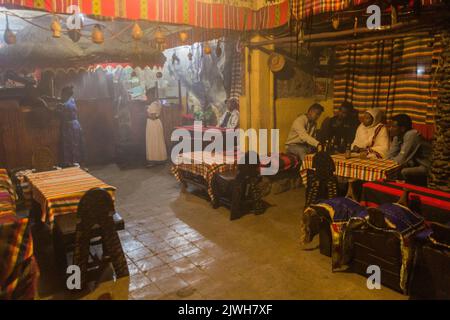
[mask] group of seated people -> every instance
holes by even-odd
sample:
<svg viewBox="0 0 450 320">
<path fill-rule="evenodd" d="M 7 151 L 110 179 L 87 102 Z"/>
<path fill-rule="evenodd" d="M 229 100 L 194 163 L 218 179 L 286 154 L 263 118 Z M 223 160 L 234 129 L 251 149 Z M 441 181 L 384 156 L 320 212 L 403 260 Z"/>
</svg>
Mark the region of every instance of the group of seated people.
<svg viewBox="0 0 450 320">
<path fill-rule="evenodd" d="M 320 130 L 317 130 L 317 122 L 324 110 L 323 106 L 317 103 L 311 105 L 306 114 L 300 115 L 293 123 L 286 141 L 286 150 L 303 160 L 307 154 L 316 152 L 319 145 L 328 145 L 340 154 L 348 150 L 357 153 L 364 153 L 366 157 L 378 159 L 390 159 L 402 166 L 400 179 L 408 181 L 415 181 L 427 176 L 431 165 L 431 146 L 412 125 L 412 119 L 406 114 L 398 114 L 392 118 L 389 128 L 384 124 L 383 113 L 378 109 L 368 109 L 363 113 L 360 122 L 358 113 L 351 102 L 345 101 L 341 105 L 335 117 L 325 119 Z"/>
</svg>

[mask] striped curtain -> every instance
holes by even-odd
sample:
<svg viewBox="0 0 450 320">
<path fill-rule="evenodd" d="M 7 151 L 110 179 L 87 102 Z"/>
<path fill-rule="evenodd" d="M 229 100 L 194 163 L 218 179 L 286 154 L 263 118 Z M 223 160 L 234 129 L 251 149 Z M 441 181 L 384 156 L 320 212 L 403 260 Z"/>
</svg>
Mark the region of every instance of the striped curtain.
<svg viewBox="0 0 450 320">
<path fill-rule="evenodd" d="M 238 50 L 233 50 L 231 77 L 231 87 L 230 94 L 229 98 L 234 98 L 239 99 L 239 97 L 243 94 L 242 85 L 243 81 L 242 80 L 243 75 L 242 72 L 242 57 L 243 57 L 242 53 L 237 51 Z"/>
<path fill-rule="evenodd" d="M 382 108 L 385 112 L 388 119 L 397 114 L 405 113 L 411 116 L 415 125 L 425 136 L 431 137 L 433 129 L 433 122 L 437 97 L 437 90 L 433 77 L 435 70 L 437 58 L 441 51 L 439 38 L 434 36 L 427 36 L 423 37 L 410 37 L 341 46 L 336 48 L 336 64 L 334 82 L 334 107 L 338 108 L 341 103 L 346 100 L 351 101 L 359 112 L 371 108 Z"/>
<path fill-rule="evenodd" d="M 333 13 L 331 12 L 341 11 L 364 5 L 374 4 L 373 0 L 305 0 L 291 0 L 291 12 L 294 19 L 300 20 L 308 17 L 317 15 L 325 13 Z M 428 6 L 442 3 L 444 0 L 421 0 L 422 6 Z M 409 0 L 409 7 L 414 7 L 414 0 Z"/>
</svg>

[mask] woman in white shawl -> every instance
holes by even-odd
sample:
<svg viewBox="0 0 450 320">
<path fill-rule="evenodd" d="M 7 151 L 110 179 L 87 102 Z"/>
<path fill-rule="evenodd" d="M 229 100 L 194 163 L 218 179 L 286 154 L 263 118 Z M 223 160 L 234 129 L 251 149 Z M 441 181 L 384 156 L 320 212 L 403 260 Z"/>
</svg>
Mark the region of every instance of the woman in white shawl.
<svg viewBox="0 0 450 320">
<path fill-rule="evenodd" d="M 389 148 L 389 138 L 388 131 L 384 124 L 381 123 L 383 115 L 381 111 L 377 109 L 368 109 L 363 115 L 362 122 L 358 128 L 356 134 L 355 139 L 352 145 L 352 152 L 364 152 L 368 153 L 368 157 L 381 159 L 386 158 Z"/>
<path fill-rule="evenodd" d="M 148 162 L 150 166 L 156 163 L 166 161 L 167 159 L 167 153 L 162 122 L 159 118 L 161 112 L 162 106 L 160 102 L 156 100 L 148 106 L 147 111 L 146 139 L 146 157 Z"/>
</svg>

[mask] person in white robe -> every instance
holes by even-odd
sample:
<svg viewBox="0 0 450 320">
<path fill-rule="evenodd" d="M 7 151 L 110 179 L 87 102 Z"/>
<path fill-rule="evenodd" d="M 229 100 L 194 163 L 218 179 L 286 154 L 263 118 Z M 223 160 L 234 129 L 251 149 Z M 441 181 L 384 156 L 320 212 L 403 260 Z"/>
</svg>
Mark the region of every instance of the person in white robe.
<svg viewBox="0 0 450 320">
<path fill-rule="evenodd" d="M 363 114 L 362 121 L 356 132 L 356 135 L 351 147 L 353 152 L 363 153 L 362 152 L 367 153 L 369 158 L 374 158 L 383 159 L 387 158 L 389 147 L 389 135 L 386 126 L 382 123 L 383 117 L 382 111 L 378 109 L 369 109 Z"/>
<path fill-rule="evenodd" d="M 147 111 L 146 139 L 146 158 L 150 165 L 162 162 L 167 160 L 167 153 L 165 141 L 164 134 L 163 126 L 161 120 L 159 119 L 162 107 L 161 103 L 157 100 L 148 106 Z"/>
</svg>

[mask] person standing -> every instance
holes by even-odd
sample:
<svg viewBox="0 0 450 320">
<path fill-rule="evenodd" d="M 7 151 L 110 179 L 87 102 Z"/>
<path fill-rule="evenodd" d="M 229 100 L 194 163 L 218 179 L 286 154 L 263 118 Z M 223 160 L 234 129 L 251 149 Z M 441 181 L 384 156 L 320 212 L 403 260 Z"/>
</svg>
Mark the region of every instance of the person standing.
<svg viewBox="0 0 450 320">
<path fill-rule="evenodd" d="M 167 160 L 167 153 L 164 135 L 163 125 L 159 117 L 161 112 L 162 106 L 159 100 L 155 100 L 148 106 L 147 111 L 146 138 L 146 156 L 149 167 L 156 164 L 161 163 Z M 152 101 L 152 93 L 149 91 L 147 91 L 147 97 L 148 101 Z"/>
<path fill-rule="evenodd" d="M 78 119 L 78 112 L 74 95 L 73 86 L 65 86 L 61 92 L 61 99 L 62 103 L 58 109 L 61 115 L 61 129 L 62 151 L 63 166 L 70 166 L 76 164 L 80 164 L 82 161 L 82 129 Z"/>
<path fill-rule="evenodd" d="M 324 107 L 318 103 L 315 103 L 308 108 L 308 112 L 299 116 L 293 123 L 286 142 L 286 148 L 287 152 L 296 155 L 302 162 L 308 153 L 313 153 L 320 143 L 315 137 L 316 135 L 317 121 L 324 111 Z"/>
<path fill-rule="evenodd" d="M 238 110 L 239 104 L 237 99 L 233 98 L 226 101 L 227 110 L 218 121 L 218 127 L 229 129 L 237 129 L 239 126 L 239 119 L 240 115 Z"/>
</svg>

